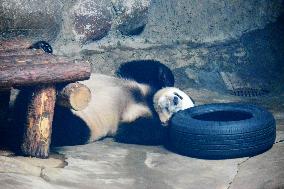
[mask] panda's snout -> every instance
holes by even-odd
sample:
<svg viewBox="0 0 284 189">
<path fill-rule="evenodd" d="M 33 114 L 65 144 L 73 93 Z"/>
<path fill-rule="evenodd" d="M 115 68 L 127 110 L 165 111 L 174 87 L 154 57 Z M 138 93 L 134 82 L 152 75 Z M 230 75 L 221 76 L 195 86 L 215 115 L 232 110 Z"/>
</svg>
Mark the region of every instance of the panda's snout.
<svg viewBox="0 0 284 189">
<path fill-rule="evenodd" d="M 178 105 L 179 101 L 179 98 L 176 96 L 174 96 L 173 101 L 173 103 L 175 106 Z"/>
</svg>

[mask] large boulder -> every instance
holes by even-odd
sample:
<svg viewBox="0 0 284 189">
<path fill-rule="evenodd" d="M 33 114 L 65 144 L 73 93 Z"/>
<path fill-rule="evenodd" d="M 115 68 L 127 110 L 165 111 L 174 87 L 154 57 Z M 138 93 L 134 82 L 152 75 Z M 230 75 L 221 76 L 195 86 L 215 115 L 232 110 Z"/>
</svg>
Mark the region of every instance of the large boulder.
<svg viewBox="0 0 284 189">
<path fill-rule="evenodd" d="M 28 38 L 35 39 L 52 40 L 56 37 L 59 32 L 61 24 L 61 14 L 63 5 L 60 0 L 39 0 L 35 1 L 25 0 L 1 0 L 0 7 L 0 36 L 5 38 L 17 36 L 22 35 Z"/>
<path fill-rule="evenodd" d="M 113 5 L 117 16 L 117 27 L 120 32 L 124 35 L 135 35 L 140 34 L 143 30 L 148 21 L 148 11 L 150 4 L 150 0 L 112 0 Z"/>
<path fill-rule="evenodd" d="M 73 28 L 74 27 L 73 31 L 75 35 L 76 39 L 82 42 L 86 42 L 100 39 L 107 35 L 110 29 L 111 29 L 112 19 L 112 5 L 110 1 L 102 0 L 79 0 L 74 6 L 71 15 L 73 18 L 74 24 Z"/>
</svg>

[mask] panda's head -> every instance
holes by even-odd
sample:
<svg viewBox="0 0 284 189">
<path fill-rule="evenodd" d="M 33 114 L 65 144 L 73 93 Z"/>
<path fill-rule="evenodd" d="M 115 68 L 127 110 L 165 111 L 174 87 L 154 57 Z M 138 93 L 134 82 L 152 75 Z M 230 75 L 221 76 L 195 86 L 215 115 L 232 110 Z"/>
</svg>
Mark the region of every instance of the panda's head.
<svg viewBox="0 0 284 189">
<path fill-rule="evenodd" d="M 168 87 L 161 89 L 155 93 L 153 100 L 155 111 L 158 113 L 160 120 L 164 126 L 167 126 L 168 122 L 174 113 L 178 112 L 178 111 L 193 107 L 194 103 L 192 99 L 186 94 L 182 91 L 177 88 L 171 87 Z"/>
</svg>

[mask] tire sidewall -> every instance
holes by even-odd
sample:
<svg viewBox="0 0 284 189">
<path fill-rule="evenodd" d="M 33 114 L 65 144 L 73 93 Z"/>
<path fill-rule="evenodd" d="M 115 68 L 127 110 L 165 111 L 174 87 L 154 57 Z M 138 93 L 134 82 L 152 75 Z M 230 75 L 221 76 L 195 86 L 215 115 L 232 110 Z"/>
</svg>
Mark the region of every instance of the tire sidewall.
<svg viewBox="0 0 284 189">
<path fill-rule="evenodd" d="M 174 130 L 182 132 L 187 132 L 193 134 L 207 134 L 211 135 L 216 134 L 241 134 L 247 132 L 252 132 L 263 129 L 270 123 L 275 122 L 274 118 L 273 118 L 272 114 L 263 108 L 253 105 L 245 105 L 237 103 L 228 103 L 224 104 L 212 104 L 197 106 L 178 113 L 173 116 L 170 122 L 169 132 L 172 132 Z M 248 119 L 237 121 L 207 121 L 195 119 L 192 117 L 199 114 L 212 112 L 214 111 L 238 111 L 250 113 L 252 117 Z M 182 118 L 186 117 L 186 119 Z"/>
<path fill-rule="evenodd" d="M 234 158 L 257 155 L 271 148 L 276 138 L 276 127 L 275 120 L 272 114 L 263 108 L 253 105 L 234 103 L 227 103 L 223 104 L 211 104 L 198 106 L 179 112 L 172 117 L 169 127 L 168 135 L 169 139 L 165 145 L 169 149 L 180 154 L 192 157 L 207 159 L 221 159 Z M 193 118 L 196 115 L 206 114 L 215 111 L 238 111 L 251 114 L 250 118 L 237 121 L 206 121 Z"/>
</svg>

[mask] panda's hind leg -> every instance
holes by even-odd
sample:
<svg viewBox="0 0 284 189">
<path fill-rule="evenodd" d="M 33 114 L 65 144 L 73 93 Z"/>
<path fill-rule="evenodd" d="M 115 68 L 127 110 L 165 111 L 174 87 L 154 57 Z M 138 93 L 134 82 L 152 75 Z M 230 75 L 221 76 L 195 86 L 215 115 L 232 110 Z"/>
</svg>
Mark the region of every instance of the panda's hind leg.
<svg viewBox="0 0 284 189">
<path fill-rule="evenodd" d="M 132 105 L 128 105 L 122 115 L 121 122 L 125 123 L 129 123 L 135 121 L 137 118 L 142 117 L 152 117 L 152 113 L 150 109 L 146 105 L 140 104 L 130 104 Z"/>
</svg>

